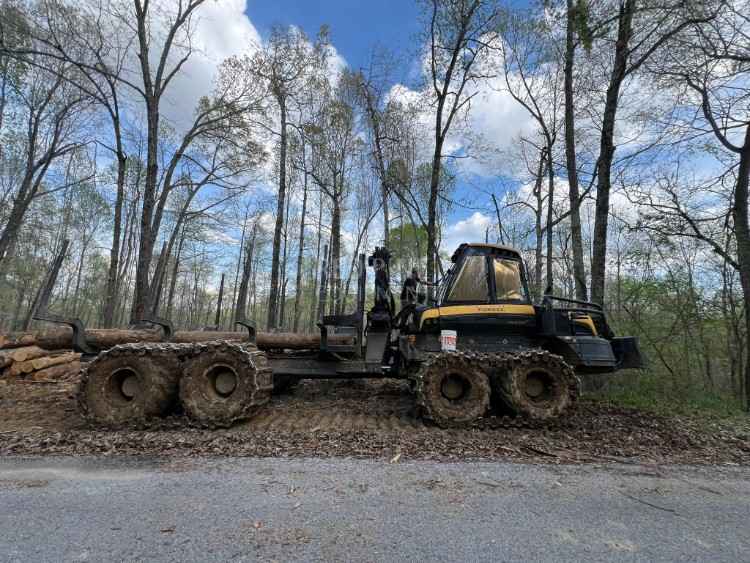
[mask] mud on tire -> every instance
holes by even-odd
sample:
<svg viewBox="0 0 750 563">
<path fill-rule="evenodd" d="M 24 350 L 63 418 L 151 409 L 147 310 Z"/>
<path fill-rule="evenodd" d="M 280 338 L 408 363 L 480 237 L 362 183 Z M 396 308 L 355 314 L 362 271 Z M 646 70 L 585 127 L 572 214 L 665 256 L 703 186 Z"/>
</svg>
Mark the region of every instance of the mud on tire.
<svg viewBox="0 0 750 563">
<path fill-rule="evenodd" d="M 460 427 L 470 425 L 485 414 L 489 406 L 491 393 L 488 379 L 477 358 L 461 353 L 444 353 L 435 356 L 423 364 L 414 379 L 418 406 L 424 417 L 443 427 Z"/>
<path fill-rule="evenodd" d="M 83 370 L 77 394 L 79 408 L 89 421 L 106 426 L 117 426 L 125 424 L 141 424 L 149 418 L 166 415 L 174 407 L 181 370 L 179 353 L 170 346 L 128 344 L 116 346 L 101 354 Z"/>
<path fill-rule="evenodd" d="M 195 345 L 194 354 L 186 364 L 179 388 L 179 397 L 185 413 L 195 422 L 205 427 L 228 427 L 240 420 L 246 419 L 254 415 L 260 407 L 269 401 L 272 389 L 272 375 L 264 353 L 226 342 L 218 342 Z"/>
<path fill-rule="evenodd" d="M 561 357 L 542 350 L 536 350 L 515 354 L 501 355 L 495 359 L 491 379 L 494 395 L 499 399 L 502 406 L 512 413 L 529 419 L 543 421 L 557 418 L 571 407 L 577 399 L 580 389 L 580 382 L 573 370 Z"/>
</svg>

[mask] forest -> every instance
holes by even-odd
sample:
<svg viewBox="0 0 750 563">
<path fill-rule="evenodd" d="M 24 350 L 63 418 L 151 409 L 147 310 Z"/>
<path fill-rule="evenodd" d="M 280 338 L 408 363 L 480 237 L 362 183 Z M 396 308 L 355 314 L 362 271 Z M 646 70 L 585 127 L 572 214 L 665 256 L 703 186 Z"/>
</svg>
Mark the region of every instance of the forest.
<svg viewBox="0 0 750 563">
<path fill-rule="evenodd" d="M 672 403 L 731 412 L 750 407 L 750 308 L 750 225 L 747 218 L 750 165 L 750 2 L 746 0 L 548 0 L 523 3 L 498 0 L 418 0 L 419 28 L 406 52 L 372 44 L 367 66 L 350 67 L 335 50 L 335 29 L 324 26 L 310 34 L 295 26 L 276 25 L 226 58 L 205 50 L 202 25 L 223 25 L 217 16 L 232 0 L 0 0 L 0 332 L 30 329 L 40 305 L 92 327 L 125 327 L 145 317 L 162 316 L 186 331 L 214 327 L 232 331 L 235 319 L 252 319 L 266 331 L 314 332 L 321 314 L 348 312 L 356 300 L 358 256 L 382 245 L 391 249 L 394 288 L 416 267 L 428 281 L 440 281 L 459 242 L 491 242 L 517 247 L 526 259 L 532 296 L 539 300 L 545 292 L 603 304 L 617 333 L 638 336 L 650 367 L 612 380 L 609 393 L 642 404 Z M 48 302 L 43 293 L 54 278 Z"/>
</svg>

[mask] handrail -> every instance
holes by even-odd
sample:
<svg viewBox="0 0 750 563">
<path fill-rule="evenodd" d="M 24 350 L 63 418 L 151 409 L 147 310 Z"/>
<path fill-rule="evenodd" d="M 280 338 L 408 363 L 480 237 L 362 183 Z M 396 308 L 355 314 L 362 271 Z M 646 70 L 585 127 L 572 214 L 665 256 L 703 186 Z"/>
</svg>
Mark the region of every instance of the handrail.
<svg viewBox="0 0 750 563">
<path fill-rule="evenodd" d="M 545 295 L 543 299 L 548 299 L 553 300 L 582 305 L 596 309 L 603 312 L 603 307 L 596 303 L 585 301 L 560 297 L 552 295 Z"/>
</svg>

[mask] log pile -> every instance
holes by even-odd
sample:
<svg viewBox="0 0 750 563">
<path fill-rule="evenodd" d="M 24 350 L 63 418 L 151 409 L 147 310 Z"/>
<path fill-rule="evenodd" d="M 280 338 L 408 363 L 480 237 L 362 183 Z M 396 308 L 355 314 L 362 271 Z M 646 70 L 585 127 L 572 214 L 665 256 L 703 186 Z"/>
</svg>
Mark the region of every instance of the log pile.
<svg viewBox="0 0 750 563">
<path fill-rule="evenodd" d="M 47 331 L 24 333 L 12 333 L 0 334 L 0 349 L 27 347 L 37 347 L 49 350 L 71 349 L 73 345 L 72 329 L 67 328 L 58 328 Z M 95 350 L 106 350 L 118 344 L 139 343 L 154 343 L 163 341 L 163 335 L 160 329 L 148 330 L 116 329 L 88 329 L 85 333 L 87 343 Z M 320 344 L 320 336 L 316 334 L 278 333 L 257 333 L 257 348 L 264 350 L 287 349 L 317 349 Z M 247 341 L 247 333 L 241 332 L 193 331 L 177 331 L 170 340 L 175 343 L 190 343 L 222 340 L 233 341 Z M 349 344 L 353 341 L 350 336 L 332 335 L 328 338 L 329 344 Z"/>
<path fill-rule="evenodd" d="M 73 377 L 79 372 L 81 367 L 80 354 L 66 350 L 48 350 L 32 344 L 24 346 L 9 348 L 0 348 L 0 378 L 44 382 L 56 381 Z"/>
</svg>

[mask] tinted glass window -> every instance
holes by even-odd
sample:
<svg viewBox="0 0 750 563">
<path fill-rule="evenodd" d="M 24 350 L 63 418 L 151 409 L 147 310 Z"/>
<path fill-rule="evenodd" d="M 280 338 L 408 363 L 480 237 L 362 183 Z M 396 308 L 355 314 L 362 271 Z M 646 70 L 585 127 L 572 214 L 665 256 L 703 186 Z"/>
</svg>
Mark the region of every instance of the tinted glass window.
<svg viewBox="0 0 750 563">
<path fill-rule="evenodd" d="M 448 296 L 448 301 L 477 301 L 488 302 L 488 296 L 487 277 L 485 267 L 486 261 L 484 256 L 467 256 L 462 264 L 456 280 L 453 285 Z"/>
<path fill-rule="evenodd" d="M 500 258 L 494 258 L 494 268 L 495 282 L 498 300 L 524 300 L 524 291 L 521 279 L 520 264 L 518 261 Z"/>
</svg>

